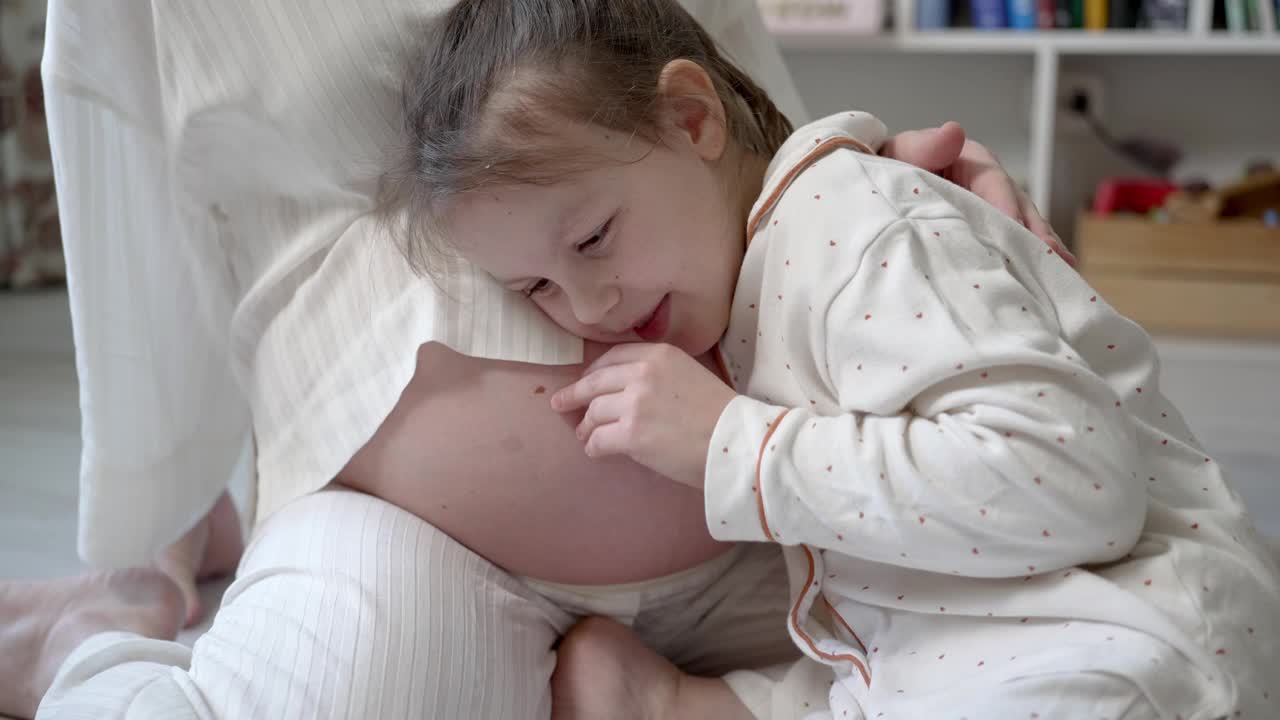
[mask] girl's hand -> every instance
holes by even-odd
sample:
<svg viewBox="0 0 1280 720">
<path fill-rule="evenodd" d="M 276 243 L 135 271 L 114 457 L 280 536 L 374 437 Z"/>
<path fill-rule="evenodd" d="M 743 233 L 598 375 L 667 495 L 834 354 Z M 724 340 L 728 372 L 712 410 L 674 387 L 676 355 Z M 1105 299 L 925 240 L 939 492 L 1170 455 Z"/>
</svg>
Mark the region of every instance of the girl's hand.
<svg viewBox="0 0 1280 720">
<path fill-rule="evenodd" d="M 966 138 L 964 131 L 958 123 L 949 122 L 938 128 L 902 132 L 890 138 L 881 150 L 881 154 L 934 172 L 977 195 L 1010 217 L 1027 227 L 1072 266 L 1076 266 L 1076 260 L 1027 196 L 1013 181 L 995 157 L 985 146 Z"/>
<path fill-rule="evenodd" d="M 620 453 L 677 482 L 701 489 L 709 443 L 720 414 L 737 394 L 695 359 L 673 346 L 662 344 L 631 343 L 615 346 L 588 366 L 581 379 L 551 396 L 552 408 L 563 413 L 586 407 L 586 414 L 577 428 L 577 436 L 584 441 L 587 455 L 594 458 Z"/>
</svg>

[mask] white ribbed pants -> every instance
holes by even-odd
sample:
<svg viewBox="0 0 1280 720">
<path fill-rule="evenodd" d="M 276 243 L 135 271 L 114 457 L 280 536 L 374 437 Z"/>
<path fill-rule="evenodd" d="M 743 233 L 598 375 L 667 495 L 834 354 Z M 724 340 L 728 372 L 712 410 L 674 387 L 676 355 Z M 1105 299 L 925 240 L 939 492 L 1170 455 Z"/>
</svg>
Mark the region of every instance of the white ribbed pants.
<svg viewBox="0 0 1280 720">
<path fill-rule="evenodd" d="M 702 566 L 663 579 L 623 586 L 576 588 L 531 582 L 512 577 L 415 516 L 378 498 L 333 488 L 298 499 L 259 527 L 210 629 L 192 648 L 124 633 L 104 633 L 90 638 L 68 658 L 40 707 L 37 718 L 272 718 L 384 718 L 499 719 L 548 718 L 551 705 L 549 679 L 555 664 L 554 643 L 580 616 L 605 615 L 631 627 L 652 647 L 688 671 L 706 675 L 782 662 L 797 657 L 782 622 L 788 601 L 782 554 L 772 545 L 744 545 Z"/>
</svg>

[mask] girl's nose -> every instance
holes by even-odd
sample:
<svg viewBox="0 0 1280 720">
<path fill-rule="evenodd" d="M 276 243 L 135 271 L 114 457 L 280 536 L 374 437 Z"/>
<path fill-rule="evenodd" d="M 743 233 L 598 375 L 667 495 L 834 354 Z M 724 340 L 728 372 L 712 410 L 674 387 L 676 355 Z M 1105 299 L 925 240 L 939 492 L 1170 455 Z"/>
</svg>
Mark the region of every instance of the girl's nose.
<svg viewBox="0 0 1280 720">
<path fill-rule="evenodd" d="M 602 324 L 617 303 L 620 297 L 620 292 L 617 288 L 610 285 L 586 285 L 576 288 L 570 295 L 570 301 L 573 313 L 580 323 L 593 326 Z"/>
</svg>

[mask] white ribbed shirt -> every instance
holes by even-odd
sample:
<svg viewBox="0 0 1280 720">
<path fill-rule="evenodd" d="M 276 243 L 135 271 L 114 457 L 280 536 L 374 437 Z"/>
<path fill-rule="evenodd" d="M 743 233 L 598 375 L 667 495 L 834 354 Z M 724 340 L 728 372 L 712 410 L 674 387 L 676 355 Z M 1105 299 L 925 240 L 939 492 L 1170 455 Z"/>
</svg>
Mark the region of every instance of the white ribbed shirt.
<svg viewBox="0 0 1280 720">
<path fill-rule="evenodd" d="M 43 70 L 69 281 L 83 417 L 79 545 L 82 558 L 101 567 L 139 564 L 180 535 L 219 495 L 251 437 L 255 447 L 259 520 L 293 498 L 324 486 L 374 433 L 414 373 L 417 347 L 432 340 L 477 357 L 554 364 L 578 362 L 582 343 L 551 324 L 529 302 L 461 264 L 439 286 L 413 275 L 371 215 L 382 161 L 400 131 L 400 76 L 424 25 L 448 5 L 438 0 L 279 3 L 223 0 L 111 3 L 92 0 L 51 1 Z M 802 121 L 803 109 L 753 3 L 684 0 L 684 4 L 795 120 Z"/>
</svg>

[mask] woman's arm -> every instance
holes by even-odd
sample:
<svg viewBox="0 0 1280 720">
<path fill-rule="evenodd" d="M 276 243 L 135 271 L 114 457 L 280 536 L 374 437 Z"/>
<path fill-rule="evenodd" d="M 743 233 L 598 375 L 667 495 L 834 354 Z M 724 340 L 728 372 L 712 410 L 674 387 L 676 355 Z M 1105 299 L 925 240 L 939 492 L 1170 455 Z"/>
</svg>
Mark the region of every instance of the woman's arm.
<svg viewBox="0 0 1280 720">
<path fill-rule="evenodd" d="M 175 186 L 172 155 L 165 139 L 165 97 L 149 5 L 108 6 L 102 3 L 66 0 L 50 4 L 42 72 L 65 254 L 82 416 L 83 451 L 80 472 L 79 553 L 88 564 L 100 567 L 141 566 L 193 526 L 221 494 L 249 438 L 249 407 L 232 373 L 228 351 L 231 298 L 230 263 L 219 257 L 213 216 L 181 200 L 183 188 Z"/>
<path fill-rule="evenodd" d="M 934 172 L 973 193 L 1029 229 L 1072 266 L 1076 266 L 1076 259 L 1025 193 L 1015 183 L 993 154 L 981 143 L 967 139 L 965 131 L 958 123 L 949 122 L 940 127 L 902 132 L 888 139 L 879 154 Z"/>
</svg>

